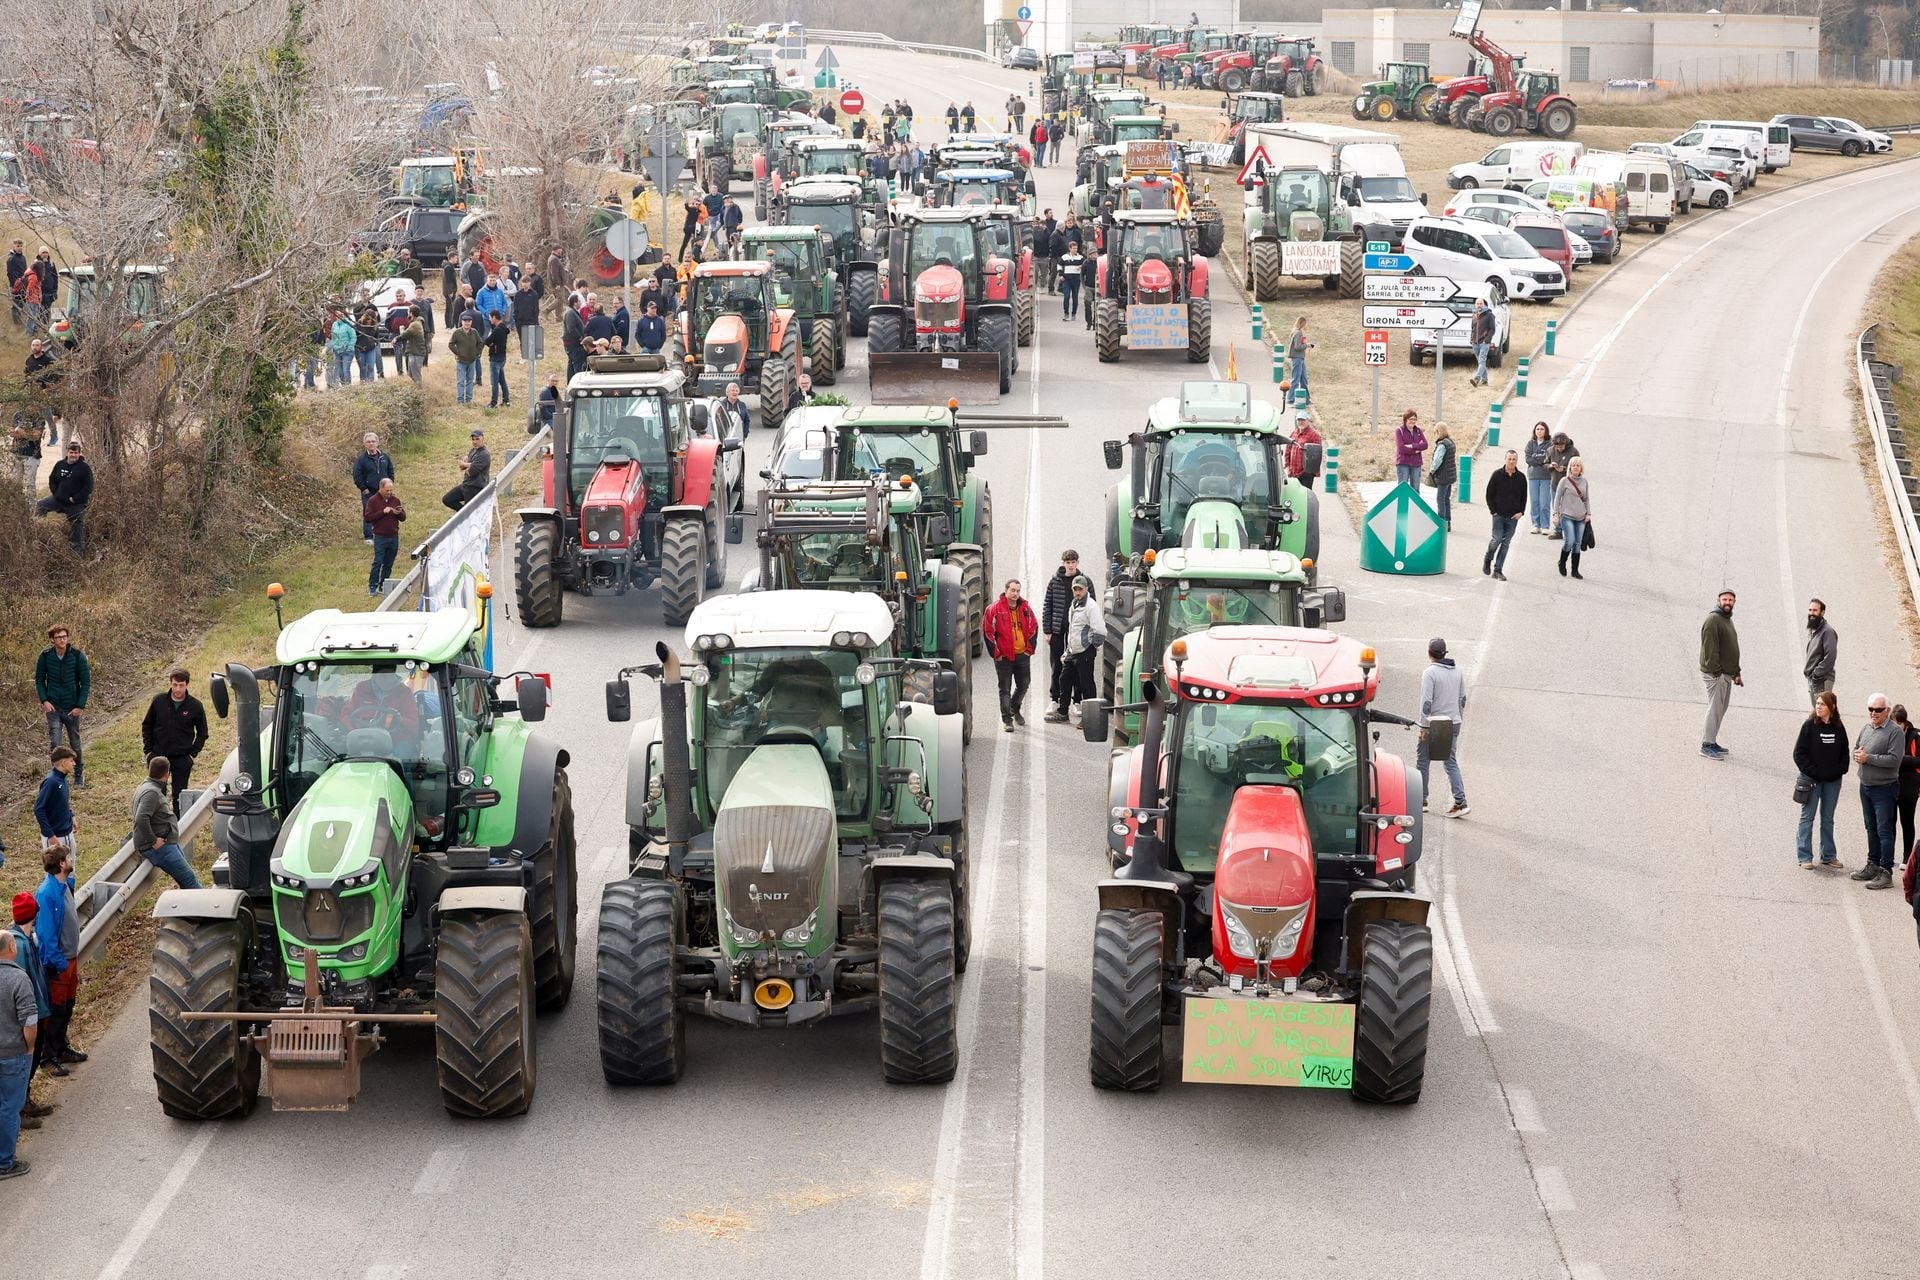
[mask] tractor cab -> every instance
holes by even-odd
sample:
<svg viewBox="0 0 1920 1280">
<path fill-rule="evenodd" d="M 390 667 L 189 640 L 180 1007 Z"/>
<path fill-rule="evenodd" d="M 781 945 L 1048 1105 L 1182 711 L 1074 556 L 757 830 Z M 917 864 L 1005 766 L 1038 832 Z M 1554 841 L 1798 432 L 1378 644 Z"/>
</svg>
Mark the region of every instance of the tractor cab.
<svg viewBox="0 0 1920 1280">
<path fill-rule="evenodd" d="M 444 208 L 463 207 L 471 190 L 470 184 L 463 184 L 460 166 L 454 156 L 408 158 L 401 161 L 396 189 L 397 195 L 418 200 L 431 207 Z"/>
<path fill-rule="evenodd" d="M 708 102 L 710 106 L 739 105 L 759 105 L 753 80 L 737 77 L 708 82 Z"/>
<path fill-rule="evenodd" d="M 1232 98 L 1230 121 L 1241 126 L 1258 123 L 1277 123 L 1285 120 L 1284 95 L 1275 93 L 1250 91 Z"/>
<path fill-rule="evenodd" d="M 858 181 L 840 180 L 836 179 L 800 180 L 786 187 L 779 205 L 785 223 L 796 226 L 813 225 L 830 238 L 836 264 L 843 266 L 858 257 L 864 246 L 861 201 L 862 191 Z"/>
<path fill-rule="evenodd" d="M 792 313 L 776 291 L 776 278 L 772 265 L 765 260 L 702 263 L 689 282 L 688 305 L 681 319 L 681 348 L 689 368 L 695 371 L 700 394 L 719 395 L 731 381 L 747 387 L 760 371 L 770 352 L 779 354 Z M 762 416 L 776 416 L 762 389 Z M 779 390 L 779 416 L 784 414 L 786 390 L 784 379 Z"/>
<path fill-rule="evenodd" d="M 1130 205 L 1126 216 L 1117 216 L 1108 233 L 1105 251 L 1110 263 L 1116 263 L 1131 287 L 1124 292 L 1126 302 L 1161 303 L 1174 301 L 1175 276 L 1183 274 L 1194 255 L 1191 223 L 1182 221 L 1167 208 L 1139 209 Z"/>
<path fill-rule="evenodd" d="M 1158 115 L 1122 115 L 1109 117 L 1108 141 L 1117 144 L 1125 144 L 1133 142 L 1154 142 L 1168 140 L 1178 132 L 1178 124 Z"/>
<path fill-rule="evenodd" d="M 1248 191 L 1258 190 L 1260 204 L 1266 213 L 1287 229 L 1283 238 L 1294 241 L 1312 241 L 1326 238 L 1336 208 L 1331 181 L 1327 173 L 1315 167 L 1271 168 L 1262 165 L 1249 179 Z"/>
<path fill-rule="evenodd" d="M 1516 74 L 1516 88 L 1528 111 L 1537 113 L 1543 101 L 1560 94 L 1560 78 L 1557 72 L 1534 70 L 1522 70 Z"/>
<path fill-rule="evenodd" d="M 794 299 L 812 295 L 831 273 L 830 254 L 823 249 L 823 245 L 830 246 L 832 238 L 823 231 L 802 225 L 783 228 L 756 228 L 744 242 L 747 251 L 771 265 L 774 277 L 775 300 L 778 305 L 791 305 Z"/>
<path fill-rule="evenodd" d="M 1025 197 L 1011 170 L 1000 168 L 969 168 L 947 168 L 934 174 L 926 191 L 926 203 L 933 207 L 984 208 L 999 204 L 1018 205 Z"/>
<path fill-rule="evenodd" d="M 840 175 L 863 178 L 866 172 L 864 144 L 860 140 L 807 135 L 793 140 L 788 147 L 788 177 L 791 182 L 817 176 Z"/>
<path fill-rule="evenodd" d="M 136 334 L 161 311 L 163 283 L 169 267 L 163 264 L 128 264 L 122 268 L 119 284 L 101 280 L 95 265 L 85 263 L 58 269 L 66 301 L 64 307 L 56 306 L 51 298 L 47 300 L 51 312 L 49 330 L 52 337 L 70 345 L 78 341 L 88 329 L 105 319 L 110 326 L 117 325 L 128 335 Z"/>
</svg>

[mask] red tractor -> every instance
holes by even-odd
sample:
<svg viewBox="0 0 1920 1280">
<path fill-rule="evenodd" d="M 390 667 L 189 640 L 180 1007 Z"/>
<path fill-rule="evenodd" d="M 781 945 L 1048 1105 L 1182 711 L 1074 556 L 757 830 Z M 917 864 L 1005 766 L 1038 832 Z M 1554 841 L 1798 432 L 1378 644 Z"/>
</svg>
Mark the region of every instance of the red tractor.
<svg viewBox="0 0 1920 1280">
<path fill-rule="evenodd" d="M 888 256 L 868 322 L 870 391 L 875 404 L 937 403 L 954 399 L 966 404 L 991 404 L 1011 389 L 1012 376 L 1018 367 L 1014 262 L 996 253 L 987 208 L 950 207 L 903 210 L 888 238 Z"/>
<path fill-rule="evenodd" d="M 1219 89 L 1229 94 L 1238 94 L 1250 87 L 1258 70 L 1272 57 L 1284 37 L 1269 33 L 1249 33 L 1234 37 L 1234 47 L 1202 57 L 1200 61 L 1200 81 L 1203 87 Z"/>
<path fill-rule="evenodd" d="M 674 328 L 671 343 L 673 357 L 696 379 L 699 394 L 721 396 L 730 383 L 739 383 L 743 393 L 757 395 L 761 423 L 770 429 L 779 427 L 790 407 L 800 364 L 802 328 L 790 303 L 779 295 L 773 264 L 765 260 L 712 262 L 699 265 L 688 283 L 687 305 Z"/>
<path fill-rule="evenodd" d="M 1493 136 L 1507 137 L 1522 129 L 1557 139 L 1568 137 L 1577 125 L 1577 106 L 1571 98 L 1561 92 L 1558 73 L 1533 70 L 1522 70 L 1517 73 L 1514 91 L 1487 94 L 1469 116 L 1471 125 Z"/>
<path fill-rule="evenodd" d="M 1013 296 L 1017 346 L 1030 346 L 1035 332 L 1036 300 L 1031 241 L 1033 233 L 1034 220 L 1015 205 L 995 204 L 986 209 L 993 256 L 1006 259 L 1013 264 Z"/>
<path fill-rule="evenodd" d="M 1107 843 L 1115 877 L 1099 883 L 1092 969 L 1091 1082 L 1102 1089 L 1151 1090 L 1163 1082 L 1163 1026 L 1182 1028 L 1181 1077 L 1192 1081 L 1343 1088 L 1367 1102 L 1412 1103 L 1423 1087 L 1432 981 L 1431 903 L 1413 892 L 1423 833 L 1421 777 L 1373 743 L 1373 726 L 1413 722 L 1371 708 L 1380 684 L 1373 650 L 1331 632 L 1274 626 L 1227 626 L 1175 640 L 1165 653 L 1164 678 L 1146 683 L 1142 741 L 1111 757 Z M 1082 702 L 1084 737 L 1105 742 L 1111 708 L 1102 700 Z M 1426 729 L 1431 753 L 1443 758 L 1451 746 L 1451 723 L 1435 717 Z"/>
<path fill-rule="evenodd" d="M 616 595 L 659 581 L 666 624 L 682 626 L 705 591 L 724 585 L 727 542 L 739 541 L 743 490 L 739 439 L 719 440 L 709 432 L 709 406 L 686 400 L 686 374 L 659 355 L 627 354 L 589 357 L 587 370 L 573 377 L 554 417 L 552 446 L 544 464 L 544 506 L 521 510 L 515 550 L 515 591 L 522 624 L 540 629 L 561 623 L 566 593 Z"/>
<path fill-rule="evenodd" d="M 1281 37 L 1274 42 L 1271 55 L 1261 67 L 1253 83 L 1253 88 L 1282 93 L 1287 97 L 1315 96 L 1319 93 L 1324 83 L 1325 69 L 1311 38 L 1299 37 Z"/>
<path fill-rule="evenodd" d="M 1111 214 L 1098 264 L 1095 295 L 1095 337 L 1098 360 L 1109 363 L 1119 361 L 1123 350 L 1183 350 L 1189 363 L 1205 363 L 1211 355 L 1211 311 L 1208 261 L 1197 252 L 1195 222 L 1171 209 L 1122 209 Z"/>
<path fill-rule="evenodd" d="M 1491 62 L 1483 64 L 1476 56 L 1469 56 L 1467 75 L 1437 81 L 1438 92 L 1428 104 L 1429 116 L 1433 123 L 1451 125 L 1462 128 L 1468 127 L 1468 117 L 1483 96 L 1496 90 L 1497 85 L 1490 72 Z M 1516 67 L 1520 59 L 1513 59 Z"/>
</svg>

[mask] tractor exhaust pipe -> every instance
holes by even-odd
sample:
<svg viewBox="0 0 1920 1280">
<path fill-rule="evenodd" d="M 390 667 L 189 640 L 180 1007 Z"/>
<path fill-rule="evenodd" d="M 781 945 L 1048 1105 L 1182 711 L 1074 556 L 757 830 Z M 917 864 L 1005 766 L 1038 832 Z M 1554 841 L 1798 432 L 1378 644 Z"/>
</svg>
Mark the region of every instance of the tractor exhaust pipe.
<svg viewBox="0 0 1920 1280">
<path fill-rule="evenodd" d="M 225 677 L 230 689 L 235 713 L 239 770 L 253 780 L 254 794 L 264 789 L 265 781 L 260 744 L 261 722 L 259 686 L 253 670 L 241 664 L 228 664 L 225 668 Z"/>
<path fill-rule="evenodd" d="M 1156 809 L 1162 806 L 1159 776 L 1159 761 L 1165 734 L 1167 710 L 1158 690 L 1158 681 L 1147 681 L 1144 691 L 1147 707 L 1142 734 L 1142 763 L 1138 803 L 1140 809 Z M 1118 879 L 1160 881 L 1169 879 L 1165 842 L 1159 833 L 1159 824 L 1143 822 L 1137 825 L 1130 861 L 1115 873 Z"/>
<path fill-rule="evenodd" d="M 687 726 L 687 684 L 682 680 L 679 660 L 671 648 L 663 642 L 655 645 L 661 664 L 660 700 L 663 781 L 669 874 L 677 877 L 682 873 L 693 826 L 691 760 Z"/>
</svg>

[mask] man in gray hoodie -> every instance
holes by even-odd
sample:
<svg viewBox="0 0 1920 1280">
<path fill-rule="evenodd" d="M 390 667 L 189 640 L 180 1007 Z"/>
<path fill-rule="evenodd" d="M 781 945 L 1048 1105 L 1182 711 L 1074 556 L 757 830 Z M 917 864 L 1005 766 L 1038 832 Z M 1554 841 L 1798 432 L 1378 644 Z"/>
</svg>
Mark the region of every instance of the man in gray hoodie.
<svg viewBox="0 0 1920 1280">
<path fill-rule="evenodd" d="M 1869 723 L 1857 735 L 1852 758 L 1858 767 L 1860 801 L 1867 832 L 1868 854 L 1866 863 L 1849 877 L 1871 890 L 1888 888 L 1892 883 L 1893 852 L 1896 846 L 1895 829 L 1897 805 L 1899 766 L 1904 747 L 1904 731 L 1890 719 L 1887 695 L 1877 692 L 1870 696 L 1868 707 Z"/>
<path fill-rule="evenodd" d="M 1454 728 L 1452 742 L 1444 764 L 1452 795 L 1452 806 L 1445 811 L 1448 818 L 1465 817 L 1470 811 L 1465 792 L 1463 777 L 1457 758 L 1458 745 L 1463 728 L 1466 697 L 1463 677 L 1448 654 L 1444 638 L 1434 638 L 1428 643 L 1429 665 L 1422 673 L 1417 762 L 1423 784 L 1423 809 L 1429 767 L 1428 728 L 1430 720 L 1437 717 L 1451 720 Z"/>
</svg>

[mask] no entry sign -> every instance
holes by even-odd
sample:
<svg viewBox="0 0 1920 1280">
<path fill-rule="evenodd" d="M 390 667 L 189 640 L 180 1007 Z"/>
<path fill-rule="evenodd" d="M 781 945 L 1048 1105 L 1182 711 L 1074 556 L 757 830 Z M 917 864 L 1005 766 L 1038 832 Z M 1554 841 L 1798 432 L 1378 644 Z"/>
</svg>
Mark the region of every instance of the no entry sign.
<svg viewBox="0 0 1920 1280">
<path fill-rule="evenodd" d="M 856 89 L 848 89 L 840 95 L 839 106 L 842 111 L 850 115 L 858 115 L 864 108 L 865 102 L 863 93 Z"/>
</svg>

